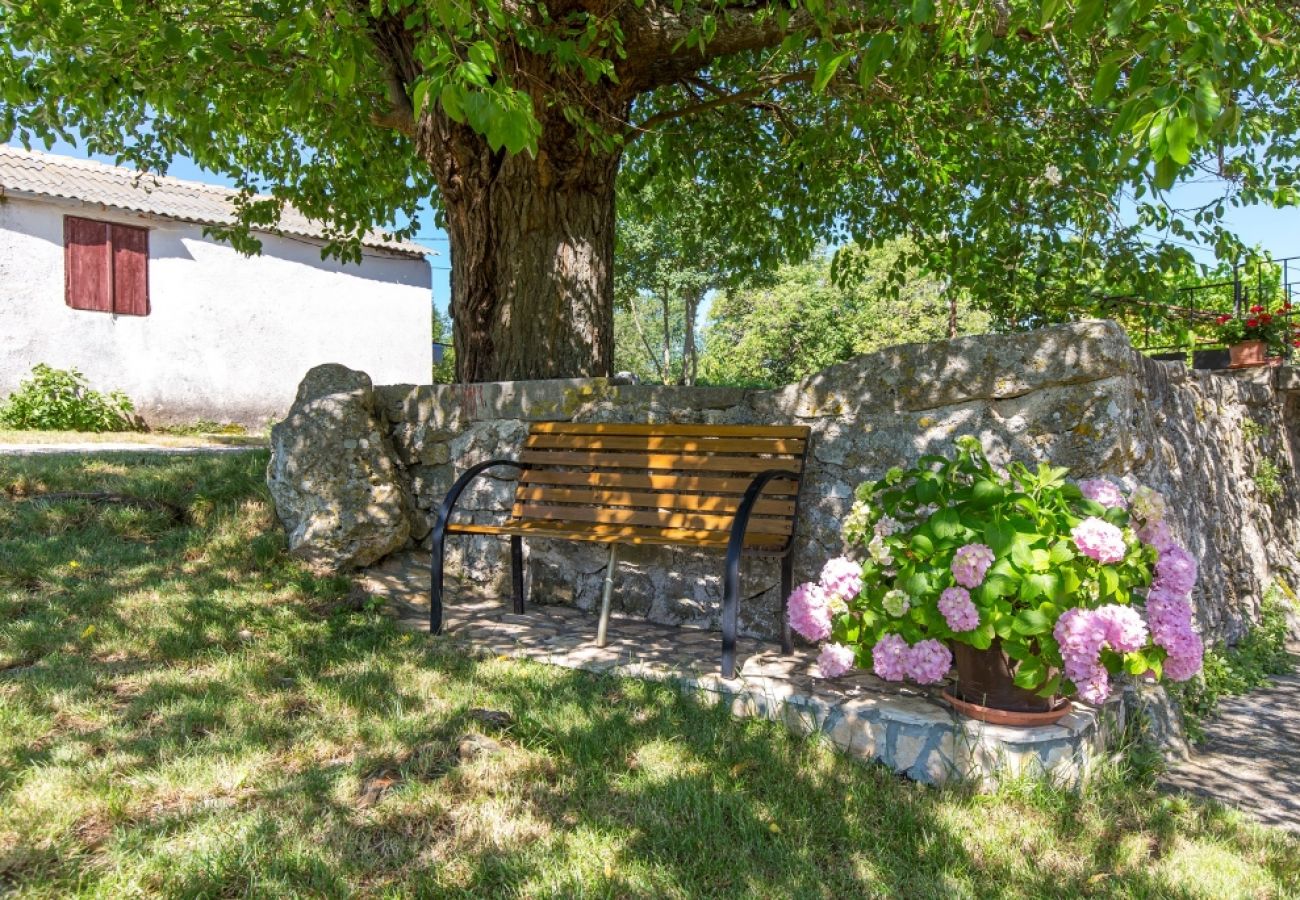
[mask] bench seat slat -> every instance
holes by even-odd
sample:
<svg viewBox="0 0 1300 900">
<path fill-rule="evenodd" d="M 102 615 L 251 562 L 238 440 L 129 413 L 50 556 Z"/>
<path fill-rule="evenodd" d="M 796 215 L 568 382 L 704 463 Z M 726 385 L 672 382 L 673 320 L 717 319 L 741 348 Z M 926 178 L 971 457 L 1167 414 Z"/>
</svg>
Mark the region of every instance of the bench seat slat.
<svg viewBox="0 0 1300 900">
<path fill-rule="evenodd" d="M 682 510 L 719 514 L 734 515 L 742 501 L 740 495 L 718 495 L 617 490 L 597 488 L 587 489 L 526 484 L 521 485 L 516 496 L 517 501 L 548 504 L 569 503 L 619 507 Z M 759 499 L 753 508 L 756 515 L 793 516 L 796 506 L 793 500 Z"/>
<path fill-rule="evenodd" d="M 581 472 L 540 469 L 524 470 L 520 477 L 521 484 L 535 484 L 606 487 L 620 489 L 664 491 L 673 493 L 694 492 L 710 495 L 743 495 L 752 480 L 746 477 L 731 478 L 683 475 L 662 473 L 654 474 L 615 471 Z M 764 496 L 797 494 L 798 483 L 790 479 L 774 479 L 764 488 Z"/>
<path fill-rule="evenodd" d="M 807 439 L 810 433 L 809 426 L 727 425 L 697 424 L 641 424 L 605 423 L 538 422 L 531 426 L 531 433 L 605 435 L 658 435 L 712 437 L 747 437 Z"/>
<path fill-rule="evenodd" d="M 525 520 L 534 519 L 656 526 L 670 528 L 730 532 L 733 516 L 662 510 L 634 510 L 595 506 L 558 506 L 527 504 L 517 504 L 515 518 Z M 753 532 L 788 535 L 792 529 L 790 518 L 779 519 L 754 517 L 748 521 L 747 534 Z"/>
<path fill-rule="evenodd" d="M 725 547 L 729 539 L 728 532 L 671 528 L 662 528 L 577 522 L 558 522 L 531 520 L 513 520 L 499 525 L 450 523 L 447 527 L 447 533 L 493 535 L 510 535 L 517 534 L 533 537 L 546 537 L 589 542 L 631 544 L 662 544 Z M 749 532 L 746 536 L 745 547 L 753 549 L 779 550 L 786 542 L 786 538 L 779 535 Z"/>
<path fill-rule="evenodd" d="M 530 434 L 525 445 L 531 449 L 556 449 L 611 450 L 653 452 L 766 454 L 801 456 L 804 450 L 804 441 L 795 439 L 682 437 L 658 435 L 614 435 Z"/>
<path fill-rule="evenodd" d="M 522 462 L 534 465 L 555 465 L 603 468 L 624 468 L 694 472 L 758 473 L 770 469 L 787 469 L 797 474 L 803 465 L 801 459 L 768 459 L 751 456 L 713 456 L 667 453 L 601 452 L 524 450 L 519 457 Z"/>
</svg>

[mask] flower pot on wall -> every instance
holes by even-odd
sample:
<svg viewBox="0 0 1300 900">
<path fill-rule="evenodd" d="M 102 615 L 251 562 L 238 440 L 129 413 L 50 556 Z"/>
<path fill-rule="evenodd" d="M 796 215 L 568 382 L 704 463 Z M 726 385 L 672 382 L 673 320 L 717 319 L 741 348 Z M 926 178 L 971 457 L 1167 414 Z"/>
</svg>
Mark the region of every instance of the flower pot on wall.
<svg viewBox="0 0 1300 900">
<path fill-rule="evenodd" d="M 1230 359 L 1229 363 L 1230 367 L 1235 368 L 1266 365 L 1267 361 L 1267 344 L 1263 341 L 1258 340 L 1254 341 L 1247 341 L 1233 345 L 1229 349 Z"/>
<path fill-rule="evenodd" d="M 1003 651 L 999 640 L 995 639 L 987 650 L 980 650 L 958 641 L 951 644 L 957 675 L 956 683 L 944 692 L 944 696 L 957 711 L 972 718 L 992 724 L 1016 726 L 1052 725 L 1071 710 L 1070 700 L 1058 697 L 1045 698 L 1014 684 L 1014 663 Z"/>
</svg>

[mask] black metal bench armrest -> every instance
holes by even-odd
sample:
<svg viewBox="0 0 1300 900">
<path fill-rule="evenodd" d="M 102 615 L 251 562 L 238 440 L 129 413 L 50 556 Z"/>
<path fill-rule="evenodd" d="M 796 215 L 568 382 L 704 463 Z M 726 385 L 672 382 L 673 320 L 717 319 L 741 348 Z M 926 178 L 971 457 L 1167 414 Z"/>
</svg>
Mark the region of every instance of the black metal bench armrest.
<svg viewBox="0 0 1300 900">
<path fill-rule="evenodd" d="M 785 478 L 797 481 L 800 474 L 782 469 L 771 469 L 762 472 L 755 476 L 747 488 L 738 507 L 734 517 L 729 539 L 727 555 L 727 569 L 729 573 L 734 567 L 738 570 L 739 562 L 750 517 L 763 489 L 769 482 L 778 478 Z M 792 541 L 792 537 L 786 541 L 785 549 L 788 549 Z"/>
<path fill-rule="evenodd" d="M 490 468 L 505 466 L 517 468 L 522 471 L 530 468 L 530 464 L 508 459 L 501 458 L 486 461 L 472 466 L 459 477 L 447 494 L 438 512 L 433 531 L 434 540 L 438 541 L 444 534 L 455 506 L 463 492 L 475 478 Z"/>
<path fill-rule="evenodd" d="M 723 643 L 722 676 L 729 679 L 734 676 L 736 634 L 738 629 L 739 569 L 749 519 L 763 489 L 769 482 L 778 478 L 798 480 L 800 474 L 784 469 L 770 469 L 757 474 L 746 489 L 733 520 L 729 539 L 724 572 L 724 597 L 722 623 Z M 789 590 L 789 554 L 793 541 L 793 533 L 797 523 L 797 505 L 798 499 L 796 494 L 796 517 L 792 518 L 791 533 L 780 554 L 784 556 L 782 584 L 783 593 Z M 790 639 L 784 617 L 784 595 L 782 601 L 782 646 L 784 652 L 790 653 Z"/>
</svg>

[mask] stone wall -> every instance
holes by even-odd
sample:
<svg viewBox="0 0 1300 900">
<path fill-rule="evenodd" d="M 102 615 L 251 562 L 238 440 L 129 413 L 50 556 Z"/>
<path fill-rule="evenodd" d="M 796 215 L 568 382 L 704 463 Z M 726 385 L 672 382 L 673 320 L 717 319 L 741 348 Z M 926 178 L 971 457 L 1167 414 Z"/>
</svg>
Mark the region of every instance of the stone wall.
<svg viewBox="0 0 1300 900">
<path fill-rule="evenodd" d="M 299 551 L 343 565 L 367 562 L 349 557 L 348 544 L 292 521 L 306 507 L 330 507 L 337 483 L 339 502 L 356 505 L 357 487 L 410 502 L 379 504 L 394 544 L 426 540 L 436 508 L 457 474 L 478 461 L 517 454 L 531 422 L 551 420 L 706 423 L 804 423 L 814 431 L 796 542 L 796 580 L 813 579 L 826 557 L 840 553 L 839 522 L 851 504 L 853 486 L 928 452 L 947 452 L 957 435 L 978 435 L 995 462 L 1047 460 L 1070 467 L 1077 478 L 1101 474 L 1152 485 L 1172 498 L 1170 517 L 1175 532 L 1203 562 L 1197 602 L 1201 627 L 1210 638 L 1234 639 L 1256 614 L 1265 585 L 1280 577 L 1295 586 L 1300 544 L 1300 489 L 1296 481 L 1297 401 L 1278 385 L 1292 370 L 1253 370 L 1248 374 L 1210 374 L 1149 360 L 1134 352 L 1115 323 L 1090 322 L 1022 334 L 969 337 L 935 344 L 902 346 L 859 357 L 777 390 L 616 385 L 600 379 L 446 386 L 382 386 L 352 397 L 370 408 L 333 421 L 377 422 L 383 445 L 345 428 L 306 427 L 329 379 L 321 379 L 273 436 L 272 489 L 293 533 L 314 535 Z M 661 622 L 716 627 L 720 611 L 722 554 L 647 547 L 621 553 L 615 593 L 622 609 Z M 598 546 L 529 541 L 526 578 L 531 602 L 596 605 L 606 553 Z M 749 560 L 742 573 L 741 632 L 769 637 L 777 631 L 778 571 L 770 561 Z M 510 576 L 504 539 L 455 537 L 449 540 L 450 573 L 501 590 Z M 474 521 L 498 521 L 508 509 L 514 486 L 510 469 L 478 481 L 461 506 Z M 1266 458 L 1281 469 L 1281 494 L 1267 498 L 1251 478 Z M 301 436 L 311 433 L 316 463 L 345 473 L 335 478 L 293 464 L 309 453 Z M 278 501 L 289 482 L 309 478 L 314 503 L 304 503 L 301 487 L 293 487 L 293 504 Z M 349 521 L 375 528 L 357 509 Z M 317 446 L 327 431 L 330 448 Z"/>
</svg>

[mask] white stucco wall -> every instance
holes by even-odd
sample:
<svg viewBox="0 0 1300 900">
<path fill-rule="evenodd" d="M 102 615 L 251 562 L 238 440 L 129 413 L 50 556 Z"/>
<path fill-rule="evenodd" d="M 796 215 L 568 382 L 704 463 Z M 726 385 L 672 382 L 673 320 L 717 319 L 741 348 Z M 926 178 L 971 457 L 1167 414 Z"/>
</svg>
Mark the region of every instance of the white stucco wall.
<svg viewBox="0 0 1300 900">
<path fill-rule="evenodd" d="M 428 383 L 430 376 L 431 273 L 427 261 L 368 250 L 361 265 L 320 260 L 320 246 L 308 240 L 263 236 L 263 254 L 249 258 L 203 235 L 201 226 L 156 220 L 79 203 L 62 204 L 10 197 L 0 200 L 0 397 L 9 394 L 36 363 L 81 370 L 96 389 L 125 391 L 149 423 L 210 419 L 260 426 L 286 412 L 300 378 L 314 365 L 333 361 L 370 373 L 377 383 Z M 150 316 L 118 316 L 70 309 L 64 301 L 63 215 L 74 215 L 149 227 Z"/>
</svg>

